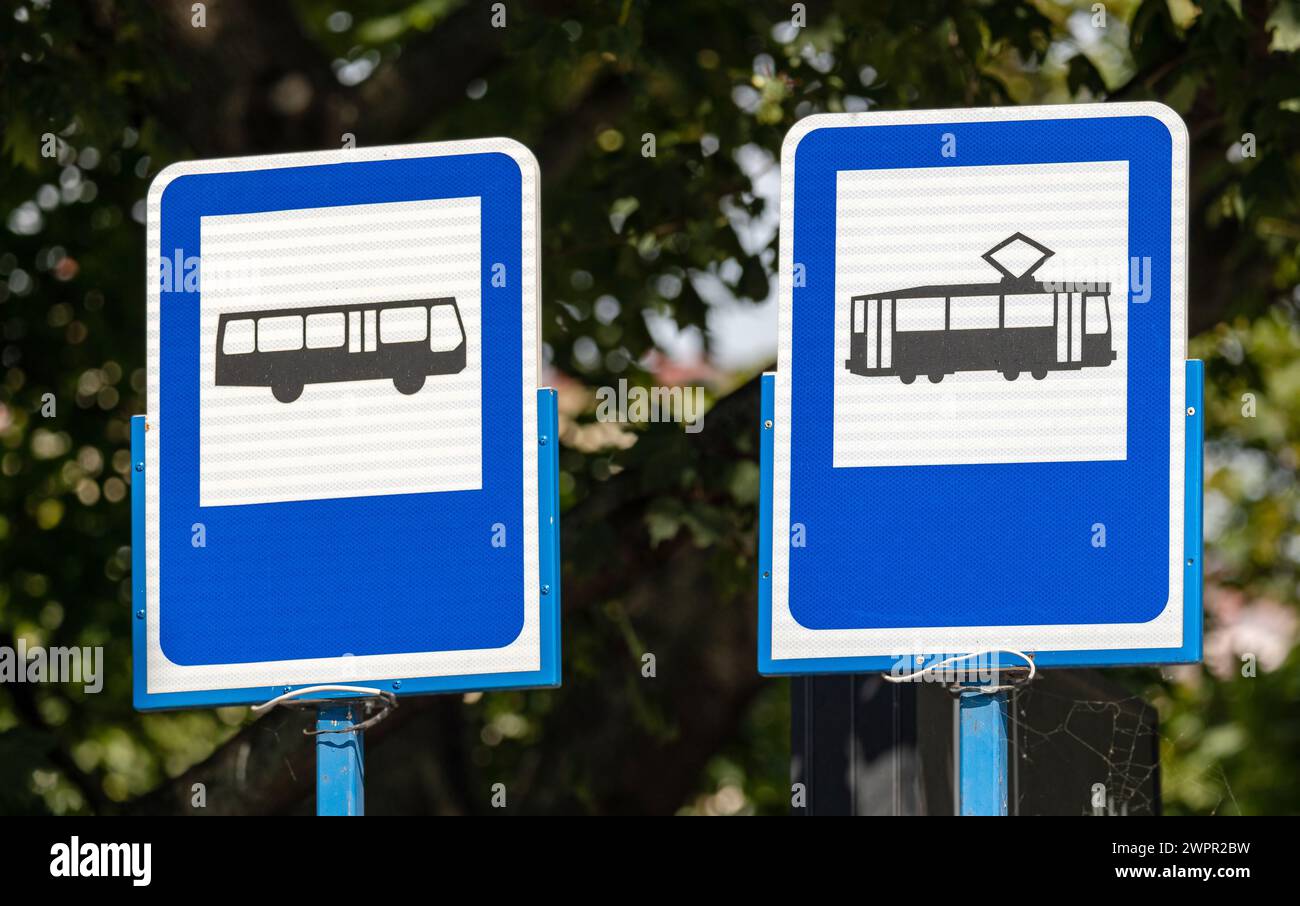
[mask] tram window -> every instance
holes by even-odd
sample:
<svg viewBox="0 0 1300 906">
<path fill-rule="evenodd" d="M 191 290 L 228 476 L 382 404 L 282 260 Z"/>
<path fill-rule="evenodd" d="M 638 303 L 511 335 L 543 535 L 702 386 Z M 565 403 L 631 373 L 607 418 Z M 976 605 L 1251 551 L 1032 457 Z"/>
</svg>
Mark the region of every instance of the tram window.
<svg viewBox="0 0 1300 906">
<path fill-rule="evenodd" d="M 254 322 L 249 319 L 227 321 L 223 338 L 222 351 L 226 355 L 251 353 L 255 347 L 255 339 Z"/>
<path fill-rule="evenodd" d="M 421 341 L 427 337 L 427 329 L 424 306 L 382 309 L 380 313 L 380 342 L 385 344 Z"/>
<path fill-rule="evenodd" d="M 945 299 L 941 297 L 925 297 L 923 298 L 901 298 L 897 300 L 897 322 L 894 329 L 899 332 L 916 331 L 941 331 L 945 329 Z"/>
<path fill-rule="evenodd" d="M 864 332 L 865 328 L 865 300 L 861 299 L 853 299 L 851 304 L 853 308 L 853 332 L 858 333 Z"/>
<path fill-rule="evenodd" d="M 297 351 L 303 348 L 303 318 L 297 315 L 263 318 L 258 321 L 257 345 L 259 352 Z"/>
<path fill-rule="evenodd" d="M 310 349 L 339 348 L 343 345 L 345 338 L 345 315 L 342 311 L 310 315 L 306 317 L 306 346 Z"/>
<path fill-rule="evenodd" d="M 996 329 L 999 324 L 999 296 L 958 296 L 951 299 L 950 329 Z"/>
<path fill-rule="evenodd" d="M 1027 294 L 1009 294 L 1005 296 L 1004 327 L 1011 328 L 1052 327 L 1054 312 L 1054 295 L 1049 293 L 1031 293 Z"/>
<path fill-rule="evenodd" d="M 460 324 L 453 306 L 442 304 L 431 306 L 430 311 L 430 349 L 436 352 L 453 350 L 461 344 L 463 338 Z"/>
<path fill-rule="evenodd" d="M 1089 334 L 1104 334 L 1109 328 L 1105 297 L 1098 295 L 1086 295 L 1085 300 L 1085 332 Z"/>
</svg>

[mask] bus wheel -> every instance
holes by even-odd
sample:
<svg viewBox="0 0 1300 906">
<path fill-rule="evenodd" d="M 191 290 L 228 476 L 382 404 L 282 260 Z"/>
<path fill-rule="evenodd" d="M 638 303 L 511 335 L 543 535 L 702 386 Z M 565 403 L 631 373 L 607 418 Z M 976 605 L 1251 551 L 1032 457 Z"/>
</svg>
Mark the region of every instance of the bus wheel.
<svg viewBox="0 0 1300 906">
<path fill-rule="evenodd" d="M 1047 375 L 1047 371 L 1043 369 L 1031 371 L 1032 377 L 1036 380 L 1041 380 L 1045 379 Z"/>
<path fill-rule="evenodd" d="M 290 403 L 296 400 L 301 394 L 303 390 L 303 384 L 299 383 L 293 384 L 277 384 L 272 386 L 272 393 L 277 400 L 283 403 Z"/>
<path fill-rule="evenodd" d="M 1009 370 L 1002 373 L 1004 377 L 1007 381 L 1015 381 L 1019 377 L 1020 371 L 1015 371 Z"/>
<path fill-rule="evenodd" d="M 916 375 L 912 373 L 900 373 L 899 377 L 901 382 L 906 385 L 912 384 L 916 379 Z"/>
<path fill-rule="evenodd" d="M 414 375 L 406 375 L 394 378 L 393 382 L 396 389 L 401 393 L 405 395 L 412 395 L 418 392 L 423 386 L 425 382 L 425 376 L 420 374 Z"/>
<path fill-rule="evenodd" d="M 932 373 L 928 375 L 928 379 L 931 383 L 936 384 L 940 383 L 944 377 L 944 373 Z"/>
</svg>

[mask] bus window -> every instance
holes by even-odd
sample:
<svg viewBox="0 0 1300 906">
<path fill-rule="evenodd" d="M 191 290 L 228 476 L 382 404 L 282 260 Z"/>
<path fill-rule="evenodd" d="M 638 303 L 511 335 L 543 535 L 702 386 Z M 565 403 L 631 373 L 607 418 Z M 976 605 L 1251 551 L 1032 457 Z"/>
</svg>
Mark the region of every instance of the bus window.
<svg viewBox="0 0 1300 906">
<path fill-rule="evenodd" d="M 1105 297 L 1101 295 L 1089 295 L 1085 296 L 1085 331 L 1089 334 L 1105 334 L 1109 328 L 1109 319 Z"/>
<path fill-rule="evenodd" d="M 384 344 L 423 341 L 427 334 L 427 329 L 424 306 L 412 307 L 387 308 L 380 311 L 379 324 L 380 342 Z"/>
<path fill-rule="evenodd" d="M 950 318 L 950 329 L 996 329 L 999 325 L 999 296 L 955 296 L 951 299 Z"/>
<path fill-rule="evenodd" d="M 456 349 L 461 343 L 463 339 L 461 326 L 455 310 L 451 305 L 441 304 L 430 307 L 430 330 L 429 334 L 431 351 L 442 352 Z"/>
<path fill-rule="evenodd" d="M 895 328 L 898 332 L 917 331 L 943 331 L 945 327 L 945 299 L 941 297 L 926 297 L 924 298 L 901 298 L 897 300 L 897 321 Z"/>
<path fill-rule="evenodd" d="M 251 353 L 255 347 L 255 339 L 254 322 L 249 319 L 227 321 L 223 338 L 222 351 L 226 355 Z"/>
<path fill-rule="evenodd" d="M 274 352 L 299 350 L 303 348 L 303 318 L 297 315 L 261 318 L 258 322 L 257 342 L 258 352 Z"/>
<path fill-rule="evenodd" d="M 1011 328 L 1052 327 L 1054 312 L 1054 295 L 1049 293 L 1030 293 L 1026 294 L 1009 294 L 1004 297 L 1004 327 Z"/>
<path fill-rule="evenodd" d="M 348 348 L 349 353 L 354 353 L 362 351 L 362 313 L 357 311 L 353 311 L 348 314 L 349 321 Z"/>
<path fill-rule="evenodd" d="M 853 333 L 862 333 L 865 329 L 864 306 L 864 299 L 856 298 L 851 301 L 853 312 Z"/>
<path fill-rule="evenodd" d="M 343 345 L 345 338 L 345 314 L 341 312 L 325 313 L 306 316 L 305 332 L 306 348 L 311 349 L 339 348 Z"/>
</svg>

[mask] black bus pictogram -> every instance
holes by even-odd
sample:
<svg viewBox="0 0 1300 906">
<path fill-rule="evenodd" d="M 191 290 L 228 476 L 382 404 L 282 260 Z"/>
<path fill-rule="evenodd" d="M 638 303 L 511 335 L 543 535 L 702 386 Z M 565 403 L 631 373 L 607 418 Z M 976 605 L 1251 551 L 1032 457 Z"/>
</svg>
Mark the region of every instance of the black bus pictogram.
<svg viewBox="0 0 1300 906">
<path fill-rule="evenodd" d="M 417 394 L 429 376 L 459 373 L 466 366 L 466 336 L 455 298 L 441 298 L 227 313 L 219 316 L 215 373 L 215 385 L 269 387 L 276 399 L 287 404 L 299 398 L 306 384 L 389 379 L 400 393 Z"/>
<path fill-rule="evenodd" d="M 844 365 L 851 373 L 864 376 L 897 376 L 907 385 L 923 374 L 934 384 L 959 371 L 996 371 L 1012 382 L 1024 371 L 1041 381 L 1049 372 L 1107 366 L 1118 357 L 1112 346 L 1108 283 L 1059 284 L 1036 281 L 1032 275 L 1055 252 L 1017 232 L 984 254 L 982 258 L 1004 275 L 995 283 L 923 286 L 855 296 L 851 299 L 849 356 Z M 993 257 L 1007 249 L 1038 254 L 1037 260 L 1017 275 Z"/>
</svg>

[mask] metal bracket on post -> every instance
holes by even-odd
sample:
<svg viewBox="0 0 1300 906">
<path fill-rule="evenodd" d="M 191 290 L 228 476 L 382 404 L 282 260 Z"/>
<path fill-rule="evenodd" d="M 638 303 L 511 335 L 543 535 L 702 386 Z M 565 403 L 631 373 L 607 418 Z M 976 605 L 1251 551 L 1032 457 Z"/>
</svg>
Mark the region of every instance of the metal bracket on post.
<svg viewBox="0 0 1300 906">
<path fill-rule="evenodd" d="M 1009 691 L 1032 680 L 1036 672 L 1032 657 L 1016 652 L 1028 664 L 1012 666 L 995 665 L 992 683 L 969 682 L 953 684 L 948 688 L 958 699 L 958 785 L 961 816 L 1006 816 L 1008 812 L 1008 747 Z"/>
<path fill-rule="evenodd" d="M 1007 751 L 1008 691 L 1031 681 L 1037 673 L 1033 655 L 1013 649 L 989 649 L 937 660 L 905 675 L 885 674 L 882 678 L 892 683 L 919 681 L 944 669 L 987 655 L 995 656 L 989 681 L 959 681 L 948 683 L 948 690 L 958 697 L 959 708 L 957 774 L 961 815 L 1005 816 L 1008 812 L 1008 774 Z M 1002 664 L 999 656 L 1003 652 L 1017 657 L 1022 663 L 1013 665 Z"/>
<path fill-rule="evenodd" d="M 253 707 L 254 713 L 279 706 L 316 709 L 315 729 L 304 729 L 304 735 L 315 737 L 317 768 L 317 816 L 359 816 L 364 814 L 364 730 L 382 720 L 398 706 L 397 697 L 391 692 L 368 687 L 337 685 L 321 685 L 289 690 L 265 703 Z M 345 698 L 302 698 L 327 692 L 349 693 Z"/>
</svg>

